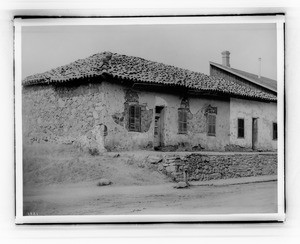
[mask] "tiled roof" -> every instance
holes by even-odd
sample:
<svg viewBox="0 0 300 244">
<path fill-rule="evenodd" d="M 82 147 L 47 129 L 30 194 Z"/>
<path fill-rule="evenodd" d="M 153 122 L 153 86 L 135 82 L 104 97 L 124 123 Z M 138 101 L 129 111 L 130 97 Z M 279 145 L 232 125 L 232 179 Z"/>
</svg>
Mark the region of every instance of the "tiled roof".
<svg viewBox="0 0 300 244">
<path fill-rule="evenodd" d="M 79 79 L 93 77 L 97 77 L 106 74 L 116 78 L 131 80 L 135 82 L 144 83 L 156 83 L 168 86 L 179 86 L 189 88 L 195 91 L 210 91 L 215 93 L 241 97 L 271 101 L 276 101 L 277 97 L 270 93 L 265 92 L 261 90 L 240 85 L 234 82 L 209 76 L 202 73 L 192 71 L 152 61 L 146 60 L 142 58 L 124 55 L 108 52 L 103 52 L 91 56 L 85 59 L 80 59 L 67 65 L 59 67 L 43 73 L 26 77 L 23 81 L 23 86 L 31 85 L 70 82 Z"/>
<path fill-rule="evenodd" d="M 210 64 L 215 66 L 224 70 L 247 80 L 255 84 L 259 85 L 272 91 L 277 92 L 277 81 L 266 77 L 261 76 L 259 79 L 258 75 L 244 71 L 229 67 L 227 67 L 223 65 L 212 62 L 210 62 Z"/>
</svg>

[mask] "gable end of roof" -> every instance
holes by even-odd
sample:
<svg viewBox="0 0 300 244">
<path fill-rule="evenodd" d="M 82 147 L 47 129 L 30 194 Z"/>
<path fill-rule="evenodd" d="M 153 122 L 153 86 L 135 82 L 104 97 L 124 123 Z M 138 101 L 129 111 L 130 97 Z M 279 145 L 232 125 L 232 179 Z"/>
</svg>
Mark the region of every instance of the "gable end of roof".
<svg viewBox="0 0 300 244">
<path fill-rule="evenodd" d="M 218 68 L 226 72 L 228 72 L 239 77 L 244 79 L 254 84 L 269 90 L 273 92 L 277 93 L 277 88 L 275 88 L 276 84 L 276 81 L 264 77 L 264 79 L 267 79 L 274 82 L 275 86 L 272 86 L 264 84 L 263 81 L 260 81 L 259 78 L 255 79 L 249 76 L 249 75 L 256 76 L 255 75 L 250 73 L 241 71 L 233 68 L 226 67 L 224 66 L 210 61 L 209 64 Z M 246 74 L 250 74 L 248 75 Z"/>
</svg>

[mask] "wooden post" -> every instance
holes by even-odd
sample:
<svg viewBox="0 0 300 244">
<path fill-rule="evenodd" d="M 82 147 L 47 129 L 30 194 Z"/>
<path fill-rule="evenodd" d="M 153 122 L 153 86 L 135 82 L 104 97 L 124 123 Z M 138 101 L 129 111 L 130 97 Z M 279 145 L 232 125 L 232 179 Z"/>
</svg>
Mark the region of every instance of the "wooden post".
<svg viewBox="0 0 300 244">
<path fill-rule="evenodd" d="M 188 185 L 189 185 L 188 180 L 188 175 L 187 170 L 188 172 L 188 167 L 186 164 L 183 169 L 184 173 L 183 171 L 184 175 L 184 182 Z"/>
</svg>

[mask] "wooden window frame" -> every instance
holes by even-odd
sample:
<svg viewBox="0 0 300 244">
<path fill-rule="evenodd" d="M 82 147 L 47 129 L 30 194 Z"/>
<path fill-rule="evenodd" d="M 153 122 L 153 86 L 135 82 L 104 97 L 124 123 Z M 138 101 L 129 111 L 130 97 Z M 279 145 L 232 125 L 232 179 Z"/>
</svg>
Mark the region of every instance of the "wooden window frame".
<svg viewBox="0 0 300 244">
<path fill-rule="evenodd" d="M 132 132 L 141 132 L 141 106 L 137 104 L 132 104 L 134 105 L 129 105 L 128 120 L 128 130 Z"/>
<path fill-rule="evenodd" d="M 277 141 L 278 137 L 278 127 L 277 122 L 273 122 L 272 125 L 272 139 L 275 141 Z M 276 124 L 276 133 L 273 132 L 275 132 L 274 127 Z"/>
<path fill-rule="evenodd" d="M 237 121 L 237 138 L 242 139 L 246 138 L 245 137 L 245 119 L 243 118 L 238 118 Z M 242 127 L 243 132 L 243 136 L 240 136 L 239 132 L 240 130 L 239 121 L 243 121 L 243 129 Z"/>
<path fill-rule="evenodd" d="M 187 122 L 187 114 L 188 112 L 186 108 L 179 108 L 178 111 L 178 134 L 187 134 L 188 129 Z"/>
<path fill-rule="evenodd" d="M 217 117 L 215 113 L 208 113 L 207 116 L 207 135 L 210 136 L 216 136 L 216 119 Z M 214 123 L 211 123 L 210 118 L 211 117 L 215 118 L 214 119 Z M 211 128 L 214 128 L 212 133 L 211 129 L 210 131 L 211 126 L 214 126 Z"/>
</svg>

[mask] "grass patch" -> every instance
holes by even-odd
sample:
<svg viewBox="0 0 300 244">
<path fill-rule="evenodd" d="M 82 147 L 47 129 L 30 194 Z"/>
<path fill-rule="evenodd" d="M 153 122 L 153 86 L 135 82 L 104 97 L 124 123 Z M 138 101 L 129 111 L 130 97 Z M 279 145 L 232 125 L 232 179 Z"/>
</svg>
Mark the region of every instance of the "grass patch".
<svg viewBox="0 0 300 244">
<path fill-rule="evenodd" d="M 71 145 L 59 145 L 47 143 L 43 144 L 24 145 L 23 154 L 23 181 L 24 185 L 40 185 L 73 183 L 97 181 L 101 179 L 107 179 L 115 185 L 137 185 L 160 184 L 168 181 L 166 177 L 143 164 L 141 159 L 135 158 L 131 156 L 122 156 L 114 157 L 107 154 L 93 155 L 81 151 Z"/>
</svg>

